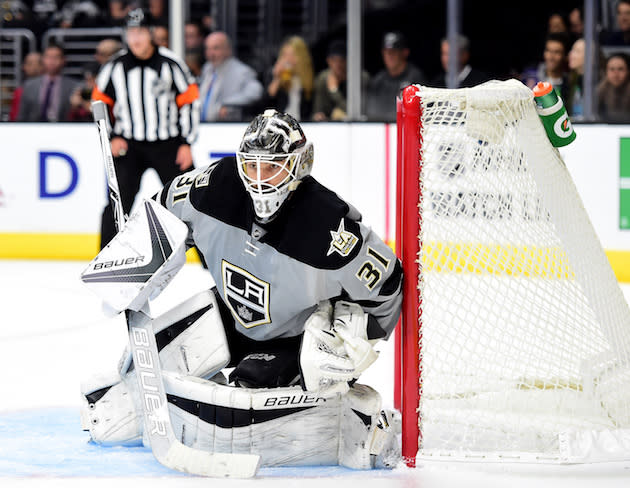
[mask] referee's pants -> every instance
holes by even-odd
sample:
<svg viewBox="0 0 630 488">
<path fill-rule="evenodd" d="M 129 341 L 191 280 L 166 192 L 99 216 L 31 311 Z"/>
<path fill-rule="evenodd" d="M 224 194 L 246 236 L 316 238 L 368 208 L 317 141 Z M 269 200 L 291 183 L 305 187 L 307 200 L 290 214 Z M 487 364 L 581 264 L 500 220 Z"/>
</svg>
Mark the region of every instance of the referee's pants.
<svg viewBox="0 0 630 488">
<path fill-rule="evenodd" d="M 139 190 L 142 176 L 147 169 L 154 168 L 157 172 L 163 184 L 182 173 L 175 161 L 178 148 L 182 143 L 180 138 L 161 141 L 139 141 L 127 140 L 128 146 L 127 153 L 123 156 L 114 159 L 114 164 L 116 171 L 124 213 L 129 214 L 133 205 L 135 197 Z M 101 249 L 116 235 L 112 204 L 108 199 L 108 203 L 103 212 L 101 223 L 101 239 L 100 243 Z"/>
</svg>

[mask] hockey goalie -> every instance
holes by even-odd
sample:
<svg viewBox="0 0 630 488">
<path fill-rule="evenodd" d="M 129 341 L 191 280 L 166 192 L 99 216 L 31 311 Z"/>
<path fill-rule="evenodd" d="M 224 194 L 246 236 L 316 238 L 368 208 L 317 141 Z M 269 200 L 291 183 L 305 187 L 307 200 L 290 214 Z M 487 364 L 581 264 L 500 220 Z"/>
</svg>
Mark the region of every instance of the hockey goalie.
<svg viewBox="0 0 630 488">
<path fill-rule="evenodd" d="M 177 231 L 170 230 L 169 218 L 160 221 L 163 229 L 152 228 L 151 249 L 156 249 L 165 235 L 181 233 L 183 246 L 197 246 L 217 286 L 194 296 L 158 317 L 152 318 L 168 402 L 168 410 L 176 437 L 187 446 L 212 452 L 260 454 L 262 466 L 341 465 L 358 469 L 393 467 L 401 457 L 391 412 L 382 410 L 380 394 L 356 380 L 376 359 L 375 343 L 389 337 L 397 322 L 401 305 L 402 266 L 387 245 L 362 222 L 359 212 L 310 176 L 315 151 L 297 121 L 289 115 L 268 109 L 249 124 L 236 155 L 180 176 L 169 183 L 133 217 L 81 276 L 118 313 L 156 295 L 183 264 L 182 258 L 135 296 L 103 291 L 104 287 L 122 289 L 158 268 L 149 251 L 118 261 L 112 255 L 134 247 L 135 237 L 166 208 Z M 83 385 L 82 424 L 98 444 L 135 444 L 143 441 L 143 421 L 134 361 L 125 353 L 113 378 L 95 378 Z"/>
</svg>

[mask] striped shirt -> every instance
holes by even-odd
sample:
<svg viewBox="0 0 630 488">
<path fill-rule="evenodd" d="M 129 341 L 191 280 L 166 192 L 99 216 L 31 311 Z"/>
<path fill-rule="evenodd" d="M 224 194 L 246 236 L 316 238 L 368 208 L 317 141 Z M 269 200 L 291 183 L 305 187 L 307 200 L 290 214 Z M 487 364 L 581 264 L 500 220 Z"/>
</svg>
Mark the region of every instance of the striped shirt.
<svg viewBox="0 0 630 488">
<path fill-rule="evenodd" d="M 199 115 L 198 86 L 187 67 L 172 51 L 159 46 L 148 60 L 140 60 L 127 50 L 123 50 L 105 65 L 99 73 L 92 95 L 92 100 L 101 100 L 112 109 L 115 122 L 113 129 L 113 134 L 129 140 L 142 141 L 166 140 L 180 137 L 190 144 L 194 142 L 198 133 Z"/>
</svg>

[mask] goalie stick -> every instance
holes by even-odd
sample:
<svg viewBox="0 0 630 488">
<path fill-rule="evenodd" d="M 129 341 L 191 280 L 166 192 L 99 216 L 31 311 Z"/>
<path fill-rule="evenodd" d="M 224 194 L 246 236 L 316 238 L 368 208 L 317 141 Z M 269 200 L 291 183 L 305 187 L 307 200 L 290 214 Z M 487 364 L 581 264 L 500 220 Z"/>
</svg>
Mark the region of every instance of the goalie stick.
<svg viewBox="0 0 630 488">
<path fill-rule="evenodd" d="M 145 431 L 150 441 L 154 457 L 163 465 L 172 469 L 201 476 L 246 478 L 253 477 L 256 473 L 260 463 L 260 456 L 252 454 L 216 453 L 191 448 L 181 443 L 175 436 L 170 420 L 164 384 L 151 317 L 144 313 L 125 310 L 130 346 L 135 364 L 143 412 Z M 108 118 L 106 105 L 100 101 L 93 101 L 92 106 L 93 117 L 98 129 L 101 149 L 106 171 L 109 194 L 114 212 L 115 228 L 120 231 L 126 220 L 122 206 L 115 169 L 107 132 Z"/>
</svg>

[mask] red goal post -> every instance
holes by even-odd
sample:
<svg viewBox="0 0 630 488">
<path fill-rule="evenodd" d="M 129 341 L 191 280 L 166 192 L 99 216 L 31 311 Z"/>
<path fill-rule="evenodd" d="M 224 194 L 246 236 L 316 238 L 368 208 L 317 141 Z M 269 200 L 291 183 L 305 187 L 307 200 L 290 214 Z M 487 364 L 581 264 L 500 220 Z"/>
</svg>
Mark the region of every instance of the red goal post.
<svg viewBox="0 0 630 488">
<path fill-rule="evenodd" d="M 397 202 L 396 251 L 403 263 L 416 263 L 420 249 L 420 239 L 404 237 L 420 235 L 420 217 L 418 212 L 419 196 L 420 167 L 418 163 L 419 151 L 420 104 L 416 86 L 412 85 L 403 90 L 402 98 L 397 101 Z M 414 320 L 419 311 L 419 295 L 417 291 L 419 268 L 413 265 L 404 268 L 403 312 L 397 331 L 395 382 L 395 405 L 402 411 L 402 457 L 409 466 L 415 466 L 415 459 L 418 448 L 419 428 L 416 410 L 419 404 L 419 328 Z"/>
</svg>

